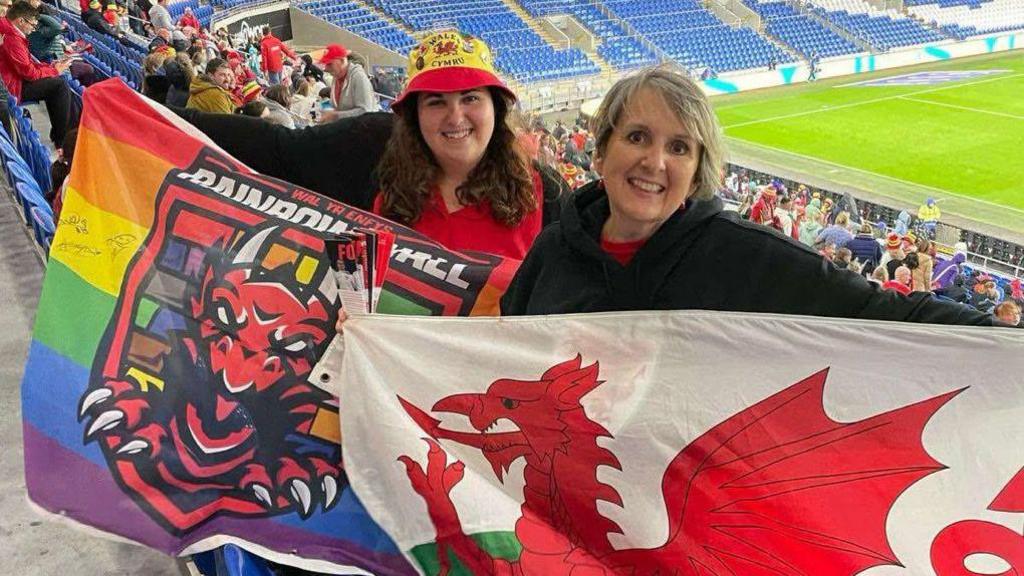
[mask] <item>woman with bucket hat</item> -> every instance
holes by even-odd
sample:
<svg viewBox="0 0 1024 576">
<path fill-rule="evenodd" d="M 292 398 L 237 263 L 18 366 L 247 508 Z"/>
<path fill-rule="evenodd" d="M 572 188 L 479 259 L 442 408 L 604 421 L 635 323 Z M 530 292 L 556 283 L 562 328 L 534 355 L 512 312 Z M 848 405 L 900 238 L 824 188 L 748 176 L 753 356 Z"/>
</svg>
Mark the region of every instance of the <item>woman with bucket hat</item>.
<svg viewBox="0 0 1024 576">
<path fill-rule="evenodd" d="M 453 249 L 477 250 L 522 259 L 541 229 L 544 194 L 541 178 L 517 143 L 508 119 L 516 97 L 494 71 L 490 50 L 482 40 L 454 31 L 444 31 L 429 36 L 409 54 L 407 85 L 391 105 L 397 116 L 391 138 L 379 165 L 380 193 L 374 202 L 374 212 L 411 227 Z"/>
<path fill-rule="evenodd" d="M 410 53 L 408 83 L 393 105 L 397 114 L 369 113 L 294 131 L 239 116 L 217 115 L 178 109 L 174 111 L 204 132 L 229 153 L 261 173 L 284 179 L 359 208 L 368 209 L 407 225 L 452 249 L 483 251 L 522 258 L 542 226 L 558 219 L 561 194 L 568 189 L 555 171 L 533 167 L 519 150 L 506 119 L 516 98 L 495 73 L 487 45 L 477 39 L 451 31 L 432 34 Z"/>
</svg>

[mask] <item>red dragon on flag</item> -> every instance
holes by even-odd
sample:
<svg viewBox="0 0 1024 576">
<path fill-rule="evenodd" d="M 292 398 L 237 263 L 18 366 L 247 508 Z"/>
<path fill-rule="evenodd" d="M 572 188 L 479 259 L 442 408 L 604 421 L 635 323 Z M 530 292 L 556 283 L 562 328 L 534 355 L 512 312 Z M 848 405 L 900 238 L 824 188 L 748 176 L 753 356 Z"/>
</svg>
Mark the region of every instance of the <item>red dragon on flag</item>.
<svg viewBox="0 0 1024 576">
<path fill-rule="evenodd" d="M 886 519 L 896 499 L 915 482 L 945 467 L 926 453 L 920 437 L 931 416 L 961 391 L 954 391 L 855 422 L 835 422 L 823 411 L 825 369 L 724 420 L 683 448 L 667 466 L 661 484 L 668 520 L 668 538 L 661 546 L 647 549 L 614 549 L 608 535 L 622 530 L 598 510 L 599 500 L 623 506 L 617 490 L 597 478 L 599 466 L 622 469 L 617 457 L 598 442 L 612 434 L 588 417 L 580 399 L 600 385 L 598 363 L 584 366 L 578 357 L 552 367 L 536 381 L 499 379 L 484 393 L 450 395 L 434 404 L 433 411 L 465 415 L 476 432 L 460 432 L 440 428 L 440 421 L 400 397 L 403 407 L 431 437 L 426 468 L 406 456 L 401 457 L 413 489 L 424 499 L 436 532 L 438 562 L 445 575 L 455 559 L 476 575 L 610 575 L 777 576 L 784 575 L 851 576 L 878 565 L 900 565 L 886 537 Z M 450 493 L 463 477 L 464 465 L 458 461 L 450 464 L 436 439 L 454 441 L 480 450 L 500 480 L 515 460 L 525 459 L 524 501 L 514 530 L 523 550 L 515 561 L 492 557 L 464 532 Z M 502 418 L 518 426 L 515 432 L 487 432 Z"/>
</svg>

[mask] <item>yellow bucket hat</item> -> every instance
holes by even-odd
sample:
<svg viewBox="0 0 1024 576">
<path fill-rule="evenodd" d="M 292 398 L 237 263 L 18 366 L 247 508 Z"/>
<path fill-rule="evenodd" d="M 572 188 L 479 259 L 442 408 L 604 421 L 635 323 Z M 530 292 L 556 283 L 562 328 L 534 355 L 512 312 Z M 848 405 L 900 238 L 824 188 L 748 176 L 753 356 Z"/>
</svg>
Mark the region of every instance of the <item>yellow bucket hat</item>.
<svg viewBox="0 0 1024 576">
<path fill-rule="evenodd" d="M 408 78 L 405 88 L 392 104 L 392 108 L 400 107 L 409 95 L 416 92 L 459 92 L 482 87 L 496 87 L 515 100 L 516 96 L 497 75 L 489 48 L 484 41 L 452 29 L 432 34 L 424 39 L 419 45 L 410 51 L 407 72 Z"/>
</svg>

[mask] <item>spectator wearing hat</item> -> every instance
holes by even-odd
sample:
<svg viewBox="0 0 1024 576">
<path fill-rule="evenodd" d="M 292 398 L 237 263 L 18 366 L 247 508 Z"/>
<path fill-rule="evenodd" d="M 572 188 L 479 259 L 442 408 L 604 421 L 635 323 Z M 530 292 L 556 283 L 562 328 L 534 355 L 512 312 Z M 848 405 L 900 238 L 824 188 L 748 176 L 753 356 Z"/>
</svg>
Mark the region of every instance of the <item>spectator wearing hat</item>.
<svg viewBox="0 0 1024 576">
<path fill-rule="evenodd" d="M 880 264 L 886 267 L 889 274 L 890 278 L 894 278 L 895 269 L 902 265 L 906 255 L 902 248 L 902 238 L 894 232 L 888 235 L 886 239 L 886 252 L 883 256 Z"/>
<path fill-rule="evenodd" d="M 233 113 L 238 104 L 231 92 L 234 79 L 230 66 L 225 60 L 217 58 L 209 61 L 206 67 L 206 74 L 198 76 L 193 79 L 189 89 L 189 98 L 186 107 L 197 110 L 214 113 L 227 114 Z"/>
<path fill-rule="evenodd" d="M 755 223 L 771 227 L 775 227 L 775 218 L 774 214 L 776 195 L 776 190 L 773 186 L 769 185 L 761 189 L 759 197 L 754 203 L 751 209 L 750 220 Z"/>
<path fill-rule="evenodd" d="M 294 60 L 298 58 L 294 52 L 279 39 L 274 36 L 269 26 L 265 26 L 262 30 L 262 37 L 260 41 L 260 70 L 266 73 L 268 82 L 272 85 L 279 84 L 282 78 L 282 73 L 284 65 L 284 55 Z"/>
<path fill-rule="evenodd" d="M 50 64 L 40 63 L 30 55 L 27 37 L 37 26 L 38 11 L 26 2 L 16 2 L 0 20 L 0 33 L 4 38 L 0 51 L 0 77 L 11 95 L 19 102 L 30 100 L 44 100 L 51 125 L 50 137 L 56 148 L 61 147 L 67 130 L 78 126 L 78 112 L 72 105 L 70 88 L 62 75 L 70 66 L 70 60 L 62 59 Z"/>
<path fill-rule="evenodd" d="M 880 265 L 883 254 L 881 247 L 875 239 L 873 235 L 873 227 L 870 223 L 864 222 L 861 226 L 858 234 L 848 241 L 845 245 L 852 253 L 854 258 L 863 263 L 863 270 L 870 272 Z"/>
<path fill-rule="evenodd" d="M 934 198 L 927 198 L 925 203 L 919 207 L 918 214 L 918 219 L 922 221 L 923 228 L 929 233 L 930 237 L 934 238 L 936 228 L 938 221 L 941 217 L 941 211 Z"/>
<path fill-rule="evenodd" d="M 202 131 L 226 151 L 260 173 L 285 180 L 362 209 L 372 210 L 377 196 L 385 189 L 379 175 L 390 152 L 393 173 L 401 174 L 402 166 L 411 166 L 412 176 L 388 185 L 395 189 L 411 181 L 408 192 L 439 190 L 440 166 L 431 163 L 438 137 L 436 131 L 429 136 L 434 143 L 428 148 L 425 136 L 399 114 L 374 112 L 295 130 L 236 115 L 203 114 L 194 110 L 173 110 Z M 483 42 L 471 40 L 472 55 L 461 66 L 441 65 L 425 74 L 416 66 L 419 56 L 432 63 L 438 57 L 426 48 L 413 50 L 409 70 L 416 72 L 406 93 L 409 109 L 402 114 L 416 115 L 412 122 L 419 122 L 419 110 L 437 106 L 446 109 L 458 103 L 464 117 L 469 106 L 484 98 L 495 110 L 493 119 L 477 128 L 493 130 L 491 150 L 464 188 L 470 210 L 454 209 L 454 215 L 439 211 L 435 193 L 428 197 L 430 218 L 421 219 L 419 230 L 429 236 L 434 232 L 422 224 L 442 221 L 454 228 L 478 215 L 480 219 L 453 237 L 448 232 L 431 237 L 451 248 L 521 253 L 528 236 L 525 230 L 503 224 L 504 212 L 492 218 L 486 203 L 492 194 L 515 192 L 522 198 L 519 187 L 523 179 L 515 155 L 515 134 L 506 126 L 507 98 L 514 98 L 497 77 Z M 557 221 L 561 195 L 568 189 L 557 174 L 539 168 L 543 196 L 542 223 Z M 456 149 L 476 141 L 460 132 L 441 136 L 442 142 Z M 401 128 L 400 142 L 412 142 L 418 148 L 415 155 L 389 140 Z M 445 92 L 468 87 L 463 102 L 452 93 L 453 102 L 447 102 Z M 516 178 L 494 176 L 500 168 Z M 526 181 L 534 181 L 528 163 Z M 422 90 L 437 91 L 419 98 Z M 397 155 L 410 156 L 403 161 L 393 159 Z M 488 234 L 475 233 L 483 226 Z M 487 240 L 496 235 L 501 242 Z M 388 216 L 407 222 L 402 216 Z M 517 237 L 505 241 L 504 235 Z M 396 110 L 404 108 L 401 100 Z"/>
<path fill-rule="evenodd" d="M 117 37 L 120 35 L 119 31 L 108 23 L 103 14 L 102 5 L 98 0 L 93 0 L 86 4 L 86 9 L 81 14 L 82 21 L 91 29 L 110 36 Z"/>
<path fill-rule="evenodd" d="M 325 112 L 320 121 L 328 122 L 342 118 L 346 118 L 380 110 L 378 101 L 374 94 L 372 85 L 366 72 L 361 65 L 349 61 L 350 51 L 341 44 L 329 44 L 318 62 L 333 78 L 330 94 L 330 100 L 335 110 Z"/>
<path fill-rule="evenodd" d="M 260 98 L 263 94 L 262 88 L 256 80 L 250 80 L 240 87 L 238 93 L 238 99 L 241 103 L 243 105 Z"/>
<path fill-rule="evenodd" d="M 533 169 L 517 143 L 509 118 L 517 97 L 495 73 L 489 48 L 482 40 L 451 30 L 430 35 L 409 54 L 409 83 L 392 104 L 398 120 L 378 169 L 381 191 L 374 204 L 374 212 L 405 224 L 455 250 L 476 250 L 522 259 L 541 229 L 544 215 L 544 189 L 541 175 Z"/>
</svg>

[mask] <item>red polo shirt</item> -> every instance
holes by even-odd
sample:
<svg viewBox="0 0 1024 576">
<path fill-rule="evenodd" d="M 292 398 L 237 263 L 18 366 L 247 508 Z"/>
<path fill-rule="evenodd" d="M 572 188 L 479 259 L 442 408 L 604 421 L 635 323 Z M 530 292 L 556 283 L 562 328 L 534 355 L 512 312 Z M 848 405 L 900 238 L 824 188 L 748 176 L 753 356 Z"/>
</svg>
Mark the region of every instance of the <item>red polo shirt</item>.
<svg viewBox="0 0 1024 576">
<path fill-rule="evenodd" d="M 522 260 L 542 228 L 543 185 L 539 173 L 533 171 L 533 178 L 537 209 L 527 214 L 517 226 L 509 227 L 495 220 L 489 203 L 484 202 L 464 207 L 449 213 L 439 190 L 434 190 L 419 219 L 411 228 L 450 249 L 458 251 L 468 250 L 489 253 Z M 373 213 L 380 215 L 382 211 L 382 196 L 378 195 L 374 200 Z"/>
</svg>

